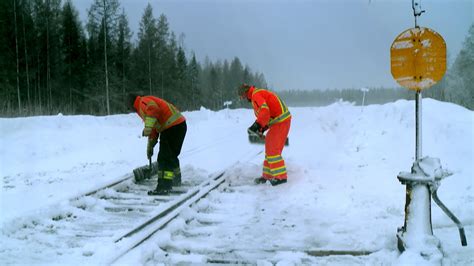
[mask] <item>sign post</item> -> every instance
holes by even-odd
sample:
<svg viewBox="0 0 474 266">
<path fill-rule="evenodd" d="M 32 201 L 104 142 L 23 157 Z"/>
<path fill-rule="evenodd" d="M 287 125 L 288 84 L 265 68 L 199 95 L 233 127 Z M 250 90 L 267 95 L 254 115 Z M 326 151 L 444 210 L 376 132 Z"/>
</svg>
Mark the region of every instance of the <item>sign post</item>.
<svg viewBox="0 0 474 266">
<path fill-rule="evenodd" d="M 394 78 L 401 86 L 416 91 L 416 143 L 415 160 L 421 159 L 422 150 L 421 137 L 422 128 L 421 121 L 422 95 L 421 91 L 432 86 L 442 79 L 446 70 L 446 45 L 443 38 L 433 30 L 426 28 L 415 27 L 402 32 L 394 41 L 391 47 L 391 71 Z"/>
<path fill-rule="evenodd" d="M 370 91 L 369 90 L 369 89 L 364 87 L 362 88 L 361 89 L 362 93 L 363 91 L 362 107 L 364 107 L 365 99 L 366 92 Z"/>
<path fill-rule="evenodd" d="M 225 106 L 226 110 L 226 118 L 229 118 L 229 106 L 232 105 L 232 101 L 225 101 L 223 105 Z"/>
<path fill-rule="evenodd" d="M 402 253 L 407 249 L 417 252 L 424 258 L 430 260 L 439 260 L 443 257 L 438 239 L 433 234 L 431 219 L 431 196 L 447 215 L 455 222 L 459 229 L 462 246 L 467 245 L 462 225 L 438 198 L 437 192 L 441 179 L 450 175 L 449 171 L 442 169 L 440 160 L 436 158 L 422 157 L 422 90 L 429 88 L 442 79 L 446 70 L 446 44 L 441 35 L 431 29 L 418 26 L 416 18 L 424 12 L 416 2 L 412 0 L 415 19 L 415 27 L 407 30 L 398 35 L 392 44 L 390 51 L 391 55 L 391 72 L 394 79 L 402 86 L 416 92 L 415 113 L 416 117 L 415 148 L 415 159 L 410 172 L 401 172 L 397 177 L 402 184 L 406 185 L 405 219 L 404 224 L 398 231 L 397 235 L 398 241 L 398 248 Z"/>
</svg>

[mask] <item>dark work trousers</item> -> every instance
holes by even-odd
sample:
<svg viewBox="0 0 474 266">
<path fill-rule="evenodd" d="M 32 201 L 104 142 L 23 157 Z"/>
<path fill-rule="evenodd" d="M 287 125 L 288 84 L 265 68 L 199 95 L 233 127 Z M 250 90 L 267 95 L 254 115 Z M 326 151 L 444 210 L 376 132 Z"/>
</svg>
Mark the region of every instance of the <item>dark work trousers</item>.
<svg viewBox="0 0 474 266">
<path fill-rule="evenodd" d="M 178 157 L 181 151 L 182 146 L 186 133 L 187 129 L 186 121 L 169 128 L 160 133 L 160 144 L 158 156 L 158 170 L 167 171 L 172 171 L 180 166 Z"/>
</svg>

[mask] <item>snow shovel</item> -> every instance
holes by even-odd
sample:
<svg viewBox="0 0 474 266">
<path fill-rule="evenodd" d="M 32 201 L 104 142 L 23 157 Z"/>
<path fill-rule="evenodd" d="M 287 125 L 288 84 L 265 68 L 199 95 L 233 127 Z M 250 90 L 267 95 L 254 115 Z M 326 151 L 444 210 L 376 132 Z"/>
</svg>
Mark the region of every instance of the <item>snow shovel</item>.
<svg viewBox="0 0 474 266">
<path fill-rule="evenodd" d="M 148 179 L 152 177 L 153 175 L 157 174 L 157 163 L 152 163 L 150 157 L 149 161 L 149 165 L 142 166 L 137 168 L 133 170 L 134 176 L 136 182 L 140 182 L 146 179 Z"/>
<path fill-rule="evenodd" d="M 248 138 L 250 143 L 253 144 L 265 144 L 265 136 L 263 133 L 251 131 L 250 129 L 247 130 L 248 134 Z M 285 142 L 285 146 L 289 146 L 289 138 L 287 138 Z"/>
</svg>

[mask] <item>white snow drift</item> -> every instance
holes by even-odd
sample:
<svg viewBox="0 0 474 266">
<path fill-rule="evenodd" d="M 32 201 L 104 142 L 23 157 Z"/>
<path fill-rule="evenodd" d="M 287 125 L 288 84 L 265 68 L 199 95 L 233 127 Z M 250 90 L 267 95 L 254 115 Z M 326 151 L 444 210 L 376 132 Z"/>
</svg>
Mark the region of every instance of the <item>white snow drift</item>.
<svg viewBox="0 0 474 266">
<path fill-rule="evenodd" d="M 139 264 L 202 262 L 206 255 L 224 250 L 235 250 L 262 263 L 271 262 L 295 264 L 310 263 L 335 264 L 431 264 L 417 254 L 406 252 L 400 256 L 396 247 L 396 231 L 404 220 L 405 187 L 395 178 L 399 172 L 410 170 L 415 154 L 414 101 L 398 101 L 394 103 L 361 107 L 342 102 L 319 108 L 289 108 L 293 116 L 289 145 L 282 153 L 289 170 L 289 183 L 275 187 L 252 185 L 252 179 L 260 175 L 264 154 L 256 155 L 264 147 L 247 143 L 246 129 L 254 120 L 253 112 L 249 109 L 214 112 L 204 109 L 194 112 L 186 112 L 188 131 L 180 158 L 182 167 L 188 169 L 186 179 L 210 174 L 227 168 L 227 187 L 233 193 L 214 192 L 136 251 L 123 259 L 122 263 Z M 127 175 L 136 167 L 146 164 L 146 140 L 140 136 L 142 123 L 136 114 L 100 117 L 90 116 L 52 116 L 0 119 L 0 175 L 2 182 L 0 201 L 1 209 L 0 262 L 8 264 L 101 264 L 108 260 L 100 248 L 109 249 L 114 243 L 71 243 L 57 239 L 67 239 L 68 232 L 54 231 L 57 221 L 52 218 L 74 210 L 69 199 Z M 442 166 L 455 174 L 441 183 L 438 195 L 465 225 L 468 242 L 468 247 L 461 247 L 457 229 L 451 221 L 435 204 L 432 208 L 434 234 L 440 240 L 445 256 L 443 262 L 455 265 L 473 265 L 474 199 L 473 185 L 474 167 L 474 113 L 457 105 L 425 99 L 423 103 L 423 155 L 440 158 Z M 204 234 L 186 238 L 181 233 L 188 225 L 181 220 L 196 213 L 201 209 L 210 208 L 223 215 L 212 217 L 217 225 Z M 368 256 L 354 257 L 350 256 L 310 257 L 302 251 L 323 249 L 376 251 Z M 164 254 L 175 247 L 186 247 L 196 252 L 186 255 Z M 277 251 L 265 257 L 254 255 L 266 250 Z"/>
</svg>

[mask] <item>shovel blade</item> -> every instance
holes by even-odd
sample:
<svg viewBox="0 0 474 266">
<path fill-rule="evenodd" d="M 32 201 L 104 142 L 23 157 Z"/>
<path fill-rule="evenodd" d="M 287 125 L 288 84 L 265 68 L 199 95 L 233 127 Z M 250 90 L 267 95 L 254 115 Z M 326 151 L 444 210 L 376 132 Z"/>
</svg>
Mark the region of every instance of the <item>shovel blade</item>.
<svg viewBox="0 0 474 266">
<path fill-rule="evenodd" d="M 142 181 L 146 179 L 150 179 L 152 176 L 157 174 L 157 163 L 155 162 L 156 163 L 152 163 L 151 168 L 150 170 L 150 165 L 147 165 L 139 167 L 133 170 L 134 177 L 136 182 L 138 182 Z"/>
</svg>

